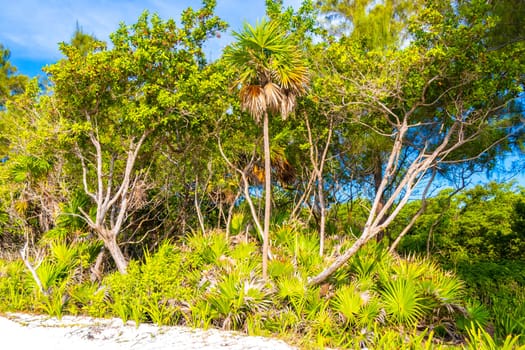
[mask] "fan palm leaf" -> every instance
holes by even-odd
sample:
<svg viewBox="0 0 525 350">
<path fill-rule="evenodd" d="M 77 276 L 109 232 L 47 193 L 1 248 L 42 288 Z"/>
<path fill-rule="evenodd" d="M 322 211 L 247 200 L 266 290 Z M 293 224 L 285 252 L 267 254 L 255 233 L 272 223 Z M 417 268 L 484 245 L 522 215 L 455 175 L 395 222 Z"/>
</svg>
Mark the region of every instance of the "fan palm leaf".
<svg viewBox="0 0 525 350">
<path fill-rule="evenodd" d="M 249 85 L 241 88 L 240 93 L 241 103 L 243 110 L 248 111 L 253 118 L 258 122 L 260 121 L 261 117 L 267 110 L 266 99 L 264 90 L 261 86 L 257 85 Z"/>
<path fill-rule="evenodd" d="M 353 322 L 356 316 L 360 311 L 362 305 L 364 305 L 364 301 L 359 290 L 356 289 L 354 285 L 346 285 L 337 290 L 334 297 L 331 301 L 333 307 L 340 315 L 345 322 Z"/>
<path fill-rule="evenodd" d="M 419 295 L 415 284 L 413 281 L 404 279 L 395 279 L 388 283 L 382 292 L 382 296 L 384 303 L 384 307 L 387 313 L 388 313 L 395 323 L 412 326 L 418 323 L 423 318 L 426 310 L 423 304 L 424 299 Z"/>
<path fill-rule="evenodd" d="M 233 85 L 240 87 L 241 102 L 243 109 L 249 112 L 256 121 L 260 121 L 261 115 L 267 110 L 273 113 L 279 113 L 284 117 L 291 113 L 295 104 L 295 97 L 305 93 L 308 82 L 308 70 L 300 52 L 281 28 L 278 22 L 262 20 L 255 27 L 245 23 L 242 32 L 234 32 L 235 42 L 225 50 L 224 57 L 229 64 L 239 70 L 239 77 Z M 262 92 L 266 98 L 260 97 Z"/>
<path fill-rule="evenodd" d="M 277 84 L 269 82 L 264 85 L 263 89 L 266 100 L 266 104 L 269 110 L 273 113 L 278 113 L 280 109 L 281 101 L 283 100 L 283 96 L 281 92 L 281 88 Z"/>
</svg>

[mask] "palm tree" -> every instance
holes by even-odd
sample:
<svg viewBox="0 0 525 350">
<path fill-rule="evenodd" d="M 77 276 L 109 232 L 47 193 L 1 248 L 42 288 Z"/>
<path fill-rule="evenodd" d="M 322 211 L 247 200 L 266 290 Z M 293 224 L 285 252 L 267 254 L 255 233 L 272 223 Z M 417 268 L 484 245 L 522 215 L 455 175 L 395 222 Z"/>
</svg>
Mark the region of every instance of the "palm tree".
<svg viewBox="0 0 525 350">
<path fill-rule="evenodd" d="M 284 120 L 293 110 L 296 103 L 296 97 L 305 93 L 308 81 L 308 71 L 299 49 L 286 34 L 278 22 L 262 20 L 253 27 L 246 22 L 242 31 L 233 33 L 237 41 L 225 49 L 224 58 L 231 66 L 239 71 L 239 78 L 234 82 L 239 91 L 242 109 L 249 112 L 252 117 L 259 123 L 262 118 L 263 128 L 263 135 L 265 183 L 265 203 L 263 237 L 263 278 L 267 278 L 267 271 L 269 240 L 269 232 L 271 209 L 271 170 L 269 120 L 270 115 L 280 115 Z"/>
</svg>

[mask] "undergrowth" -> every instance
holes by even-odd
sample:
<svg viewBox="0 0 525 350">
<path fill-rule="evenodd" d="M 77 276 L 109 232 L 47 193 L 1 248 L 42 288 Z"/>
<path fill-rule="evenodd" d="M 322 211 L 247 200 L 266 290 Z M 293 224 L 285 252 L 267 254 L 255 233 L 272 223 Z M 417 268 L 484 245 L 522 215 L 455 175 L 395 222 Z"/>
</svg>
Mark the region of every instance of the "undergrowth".
<svg viewBox="0 0 525 350">
<path fill-rule="evenodd" d="M 162 242 L 154 254 L 145 254 L 144 260 L 130 262 L 127 274 L 111 273 L 99 283 L 91 282 L 85 272 L 96 256 L 96 249 L 87 246 L 53 243 L 50 253 L 36 268 L 44 288 L 41 292 L 22 261 L 0 261 L 0 312 L 18 311 L 49 314 L 60 317 L 65 313 L 101 317 L 116 317 L 137 322 L 150 322 L 162 325 L 180 325 L 205 328 L 211 327 L 242 331 L 248 334 L 280 337 L 305 349 L 331 348 L 410 349 L 525 349 L 522 339 L 523 325 L 494 325 L 480 304 L 466 302 L 469 298 L 464 282 L 454 274 L 443 270 L 434 262 L 414 256 L 401 258 L 390 255 L 379 245 L 372 243 L 363 249 L 342 269 L 321 286 L 309 286 L 307 278 L 318 272 L 335 257 L 331 254 L 321 259 L 315 234 L 283 224 L 275 229 L 269 268 L 270 278 L 266 281 L 261 279 L 259 246 L 239 235 L 228 238 L 222 231 L 211 231 L 204 234 L 192 234 L 178 243 Z M 352 242 L 326 242 L 334 253 Z M 505 331 L 491 331 L 495 327 L 506 327 Z"/>
</svg>

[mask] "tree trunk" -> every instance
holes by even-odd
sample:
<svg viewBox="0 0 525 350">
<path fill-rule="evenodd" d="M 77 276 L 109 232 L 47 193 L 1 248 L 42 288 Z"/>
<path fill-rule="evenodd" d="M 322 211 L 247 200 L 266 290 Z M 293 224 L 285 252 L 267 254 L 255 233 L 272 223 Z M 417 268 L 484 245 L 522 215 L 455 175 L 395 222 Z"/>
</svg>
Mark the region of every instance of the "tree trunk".
<svg viewBox="0 0 525 350">
<path fill-rule="evenodd" d="M 323 256 L 324 252 L 325 235 L 326 227 L 326 211 L 324 193 L 323 170 L 331 140 L 333 127 L 333 119 L 330 119 L 330 125 L 325 147 L 319 160 L 317 160 L 319 157 L 318 147 L 314 142 L 309 122 L 307 117 L 305 117 L 305 122 L 307 129 L 308 138 L 310 146 L 310 155 L 314 177 L 312 177 L 310 181 L 314 178 L 317 178 L 318 203 L 320 210 L 320 225 L 319 229 L 320 239 L 320 256 Z"/>
<path fill-rule="evenodd" d="M 265 187 L 265 199 L 264 222 L 263 232 L 262 269 L 263 278 L 267 279 L 269 241 L 270 218 L 271 214 L 271 160 L 270 147 L 269 124 L 269 118 L 268 113 L 264 113 L 263 128 L 264 153 Z"/>
<path fill-rule="evenodd" d="M 102 247 L 96 259 L 95 264 L 91 269 L 91 275 L 90 280 L 93 282 L 102 280 L 102 266 L 105 254 L 105 249 L 106 248 Z"/>
<path fill-rule="evenodd" d="M 108 236 L 103 239 L 105 247 L 107 248 L 115 263 L 119 272 L 122 274 L 126 274 L 128 263 L 121 250 L 116 240 L 116 235 L 110 233 Z"/>
<path fill-rule="evenodd" d="M 197 175 L 195 182 L 194 199 L 194 203 L 198 219 L 199 224 L 203 235 L 204 233 L 205 235 L 206 231 L 204 221 L 204 219 L 200 208 L 200 204 L 198 200 L 198 194 L 199 186 L 198 177 Z"/>
<path fill-rule="evenodd" d="M 320 256 L 323 256 L 324 252 L 325 235 L 326 227 L 326 210 L 325 206 L 324 193 L 322 173 L 318 171 L 318 192 L 320 211 Z"/>
<path fill-rule="evenodd" d="M 354 255 L 358 252 L 360 248 L 366 244 L 371 237 L 367 234 L 363 233 L 358 240 L 356 240 L 352 246 L 341 255 L 328 267 L 316 276 L 310 279 L 309 279 L 308 283 L 310 286 L 319 285 L 327 279 L 337 270 L 342 266 Z"/>
<path fill-rule="evenodd" d="M 373 173 L 375 196 L 379 196 L 379 204 L 376 211 L 376 215 L 380 213 L 385 203 L 384 201 L 384 197 L 383 193 L 379 193 L 379 189 L 381 185 L 383 178 L 383 160 L 379 152 L 376 148 L 373 158 Z M 385 235 L 385 229 L 379 232 L 376 237 L 377 242 L 382 241 Z"/>
</svg>

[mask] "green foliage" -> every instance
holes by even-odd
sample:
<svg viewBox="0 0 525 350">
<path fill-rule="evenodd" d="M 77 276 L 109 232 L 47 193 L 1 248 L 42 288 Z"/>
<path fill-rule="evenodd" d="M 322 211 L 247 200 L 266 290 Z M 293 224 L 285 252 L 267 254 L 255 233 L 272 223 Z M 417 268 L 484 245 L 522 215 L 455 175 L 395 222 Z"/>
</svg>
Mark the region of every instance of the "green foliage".
<svg viewBox="0 0 525 350">
<path fill-rule="evenodd" d="M 218 263 L 220 258 L 228 251 L 228 243 L 223 232 L 209 232 L 202 234 L 195 232 L 190 234 L 189 234 L 185 241 L 188 248 L 193 252 L 195 260 L 199 262 L 199 265 L 204 265 L 212 263 Z"/>
<path fill-rule="evenodd" d="M 61 263 L 55 263 L 51 261 L 45 261 L 37 268 L 37 274 L 42 284 L 43 290 L 49 292 L 55 287 L 60 287 L 67 282 L 68 274 L 68 266 Z"/>
<path fill-rule="evenodd" d="M 505 338 L 502 344 L 498 344 L 486 331 L 479 327 L 473 327 L 468 330 L 468 335 L 469 337 L 466 349 L 473 350 L 486 350 L 494 350 L 498 349 L 505 350 L 521 350 L 525 349 L 525 345 L 519 345 L 519 336 L 512 336 L 510 335 Z"/>
<path fill-rule="evenodd" d="M 483 329 L 489 325 L 490 318 L 490 314 L 488 310 L 483 305 L 478 303 L 473 303 L 475 304 L 467 305 L 467 310 L 468 314 L 458 319 L 458 326 L 463 332 L 469 329 L 473 329 L 477 327 Z"/>
<path fill-rule="evenodd" d="M 10 51 L 1 44 L 0 45 L 0 112 L 5 106 L 6 100 L 12 96 L 23 92 L 28 79 L 26 76 L 21 75 L 17 74 L 17 68 L 12 65 L 9 61 L 10 55 Z M 4 154 L 2 149 L 0 154 Z"/>
<path fill-rule="evenodd" d="M 85 315 L 90 315 L 94 317 L 106 317 L 107 307 L 100 308 L 103 303 L 105 295 L 105 289 L 96 283 L 90 282 L 83 282 L 83 283 L 71 285 L 68 289 L 67 293 L 71 299 L 69 301 L 67 307 L 67 312 L 74 315 L 82 314 Z"/>
<path fill-rule="evenodd" d="M 66 292 L 67 284 L 64 280 L 64 282 L 60 284 L 55 286 L 47 295 L 41 294 L 37 296 L 36 305 L 36 311 L 43 312 L 51 316 L 54 316 L 60 319 L 65 311 L 67 303 L 67 297 Z"/>
<path fill-rule="evenodd" d="M 216 286 L 210 290 L 205 298 L 210 305 L 211 316 L 214 322 L 224 329 L 242 329 L 249 314 L 263 313 L 269 309 L 272 303 L 270 296 L 272 290 L 267 288 L 265 282 L 255 277 L 247 279 L 239 279 L 239 276 L 233 275 L 228 275 L 218 282 Z"/>
<path fill-rule="evenodd" d="M 33 311 L 33 305 L 34 299 L 33 295 L 34 285 L 32 279 L 22 261 L 9 262 L 0 260 L 0 294 L 3 298 L 0 298 L 0 311 L 4 312 L 9 311 Z"/>
<path fill-rule="evenodd" d="M 84 314 L 100 317 L 114 316 L 137 322 L 152 322 L 162 325 L 182 324 L 205 328 L 213 326 L 225 329 L 243 330 L 255 335 L 280 335 L 307 347 L 333 347 L 352 348 L 357 345 L 386 349 L 389 342 L 399 348 L 419 348 L 420 343 L 428 347 L 436 338 L 441 341 L 454 340 L 474 325 L 486 324 L 486 315 L 475 307 L 469 307 L 463 312 L 463 283 L 452 274 L 443 271 L 433 262 L 413 257 L 406 259 L 392 257 L 373 244 L 362 250 L 341 277 L 319 287 L 309 287 L 305 277 L 311 266 L 299 262 L 296 247 L 302 247 L 295 240 L 310 241 L 310 232 L 296 229 L 294 237 L 273 252 L 274 272 L 268 282 L 259 278 L 257 246 L 251 242 L 232 243 L 226 240 L 224 232 L 214 231 L 189 235 L 180 246 L 169 242 L 159 244 L 155 253 L 145 253 L 143 262 L 131 261 L 127 274 L 114 273 L 105 277 L 101 284 L 89 282 L 75 282 L 80 268 L 78 247 L 53 242 L 50 258 L 42 263 L 37 270 L 49 294 L 44 295 L 37 292 L 29 274 L 21 263 L 7 263 L 2 266 L 2 274 L 9 274 L 9 279 L 0 279 L 0 293 L 10 296 L 0 304 L 2 310 L 24 310 L 45 312 L 59 317 L 65 313 Z M 434 329 L 432 333 L 416 331 L 416 327 L 423 329 Z M 519 322 L 514 322 L 513 330 L 517 333 Z M 318 250 L 314 248 L 311 255 L 318 255 Z M 290 261 L 297 261 L 297 265 L 290 265 Z"/>
<path fill-rule="evenodd" d="M 344 322 L 349 324 L 356 323 L 356 317 L 361 314 L 361 307 L 365 305 L 368 300 L 366 300 L 367 296 L 361 294 L 361 292 L 357 289 L 355 285 L 352 284 L 341 287 L 335 293 L 334 297 L 331 301 L 335 311 L 339 313 L 342 317 Z"/>
<path fill-rule="evenodd" d="M 467 336 L 466 348 L 519 348 L 525 326 L 524 224 L 525 203 L 523 190 L 507 185 L 478 186 L 454 195 L 449 189 L 428 200 L 428 207 L 401 245 L 402 258 L 390 255 L 385 246 L 370 242 L 321 286 L 308 286 L 308 279 L 350 247 L 364 227 L 375 195 L 382 204 L 402 202 L 393 196 L 412 159 L 424 159 L 441 145 L 458 145 L 445 150 L 431 166 L 448 176 L 451 170 L 489 169 L 522 139 L 522 119 L 508 103 L 523 92 L 523 42 L 516 41 L 523 29 L 504 27 L 504 21 L 520 24 L 521 7 L 507 11 L 512 2 L 455 1 L 323 1 L 319 5 L 323 11 L 335 11 L 352 21 L 354 31 L 325 36 L 314 45 L 307 36 L 318 29 L 313 2 L 307 0 L 297 12 L 282 7 L 282 1 L 267 1 L 268 20 L 244 27 L 219 61 L 208 65 L 203 52 L 204 41 L 227 27 L 213 12 L 216 1 L 206 0 L 200 10 L 186 9 L 179 22 L 144 13 L 134 25 L 121 24 L 108 45 L 77 31 L 71 42 L 60 45 L 65 58 L 47 68 L 53 86 L 41 92 L 37 81 L 19 80 L 8 60 L 9 53 L 0 46 L 0 156 L 8 155 L 0 170 L 0 207 L 2 230 L 29 238 L 46 255 L 35 268 L 44 290 L 42 294 L 22 261 L 0 261 L 0 311 L 44 312 L 59 316 L 65 313 L 114 316 L 127 320 L 243 330 L 252 334 L 283 335 L 306 347 L 377 348 L 441 348 Z M 271 244 L 268 280 L 260 281 L 259 244 L 243 234 L 247 224 L 246 199 L 237 194 L 238 174 L 218 156 L 216 141 L 219 136 L 233 165 L 248 175 L 248 193 L 259 200 L 261 192 L 260 139 L 256 124 L 242 116 L 240 109 L 248 110 L 257 119 L 267 113 L 288 115 L 298 102 L 298 119 L 271 121 L 272 149 L 265 148 L 270 164 L 264 175 L 274 174 L 273 205 Z M 133 211 L 125 212 L 120 242 L 135 241 L 125 250 L 131 260 L 127 275 L 108 274 L 101 283 L 88 280 L 102 243 L 94 241 L 85 221 L 105 218 L 100 222 L 111 226 L 122 203 L 134 203 Z M 319 256 L 319 236 L 305 227 L 317 227 L 319 200 L 313 170 L 321 145 L 331 131 L 336 136 L 328 146 L 321 187 L 330 211 L 324 257 Z M 385 244 L 405 227 L 422 204 L 413 200 L 386 231 Z M 409 128 L 391 173 L 383 174 L 395 137 L 403 130 L 399 125 Z M 136 199 L 141 193 L 121 190 L 122 173 L 132 167 L 130 184 L 143 185 L 142 208 Z M 196 208 L 204 215 L 204 226 L 218 228 L 196 233 Z M 99 210 L 105 194 L 116 197 L 116 206 Z M 230 223 L 230 236 L 223 233 L 227 213 L 235 212 Z M 304 118 L 308 118 L 314 140 L 308 140 Z M 435 258 L 440 264 L 413 256 L 413 252 Z M 295 205 L 301 221 L 288 220 Z M 126 157 L 136 151 L 137 157 L 131 164 Z M 386 174 L 387 186 L 379 191 L 379 185 Z M 239 90 L 226 90 L 233 81 Z M 462 167 L 451 165 L 471 159 Z M 406 33 L 411 38 L 398 45 Z M 455 269 L 457 276 L 442 270 Z M 310 94 L 297 102 L 297 95 Z M 232 96 L 240 91 L 240 102 Z"/>
<path fill-rule="evenodd" d="M 319 3 L 321 10 L 329 21 L 329 30 L 333 31 L 337 34 L 341 34 L 349 32 L 352 40 L 359 43 L 363 48 L 367 50 L 380 48 L 383 49 L 400 45 L 406 33 L 407 18 L 412 15 L 416 6 L 421 5 L 421 1 L 393 0 L 389 0 L 379 3 L 370 0 L 344 1 L 329 0 L 320 2 Z"/>
<path fill-rule="evenodd" d="M 371 333 L 361 335 L 361 336 L 354 339 L 350 339 L 347 346 L 352 349 L 362 346 L 364 344 L 370 344 L 370 347 L 374 349 L 382 349 L 386 350 L 391 349 L 448 349 L 453 348 L 448 345 L 439 344 L 432 331 L 425 330 L 414 334 L 408 335 L 398 330 L 392 329 L 381 330 L 376 327 Z"/>
<path fill-rule="evenodd" d="M 300 315 L 304 306 L 305 300 L 305 295 L 309 292 L 307 287 L 305 281 L 298 277 L 292 276 L 287 276 L 280 278 L 277 282 L 277 295 L 281 301 L 290 306 Z"/>
<path fill-rule="evenodd" d="M 423 317 L 425 305 L 423 303 L 423 298 L 418 295 L 415 284 L 411 280 L 401 279 L 401 278 L 390 282 L 385 285 L 382 295 L 385 303 L 385 309 L 388 315 L 392 317 L 393 321 L 397 323 L 409 326 L 413 326 Z"/>
<path fill-rule="evenodd" d="M 224 57 L 229 64 L 239 70 L 239 77 L 236 83 L 241 88 L 240 92 L 241 104 L 251 115 L 255 119 L 259 121 L 265 112 L 280 114 L 284 118 L 292 112 L 295 102 L 295 97 L 304 93 L 308 81 L 307 68 L 300 52 L 290 37 L 286 33 L 278 21 L 270 21 L 263 19 L 255 26 L 245 23 L 242 31 L 234 34 L 237 41 L 225 50 Z"/>
<path fill-rule="evenodd" d="M 465 330 L 476 325 L 483 327 L 493 327 L 496 339 L 504 339 L 509 335 L 523 334 L 523 310 L 525 304 L 523 295 L 525 286 L 525 267 L 522 261 L 523 255 L 522 246 L 525 242 L 521 228 L 522 215 L 520 207 L 523 200 L 523 191 L 512 184 L 500 184 L 492 183 L 486 186 L 477 186 L 450 196 L 451 191 L 445 190 L 434 198 L 429 199 L 427 210 L 419 219 L 401 247 L 405 251 L 423 252 L 427 250 L 427 246 L 443 267 L 456 270 L 458 275 L 465 283 L 465 292 L 472 301 L 467 308 L 468 313 L 464 318 L 460 317 L 461 323 L 460 328 Z"/>
<path fill-rule="evenodd" d="M 20 183 L 33 179 L 37 180 L 48 173 L 51 168 L 51 164 L 45 159 L 39 158 L 32 156 L 22 156 L 15 160 L 15 162 L 11 169 L 13 181 Z"/>
<path fill-rule="evenodd" d="M 70 177 L 59 180 L 68 183 L 67 191 L 60 199 L 62 214 L 53 225 L 66 226 L 80 234 L 89 227 L 105 244 L 121 272 L 125 272 L 127 259 L 113 242 L 135 241 L 127 235 L 142 236 L 144 244 L 152 246 L 171 235 L 159 233 L 156 229 L 174 217 L 178 218 L 176 205 L 162 206 L 160 202 L 178 197 L 188 183 L 187 174 L 194 182 L 197 166 L 207 169 L 209 149 L 215 138 L 202 134 L 206 128 L 213 129 L 216 116 L 224 113 L 229 106 L 228 99 L 216 98 L 223 93 L 225 75 L 217 66 L 207 64 L 203 49 L 204 42 L 226 28 L 226 24 L 214 14 L 215 0 L 203 1 L 203 7 L 197 10 L 189 8 L 182 13 L 180 21 L 162 19 L 156 14 L 150 15 L 146 10 L 133 25 L 122 24 L 111 36 L 111 45 L 86 36 L 78 28 L 71 42 L 59 45 L 64 58 L 45 69 L 52 84 L 51 103 L 47 109 L 57 120 L 52 129 L 59 129 L 57 143 L 62 151 L 56 165 Z M 191 170 L 181 171 L 179 160 Z M 178 150 L 179 146 L 185 148 L 188 143 L 187 153 Z M 164 181 L 179 171 L 174 180 Z M 170 222 L 166 226 L 177 227 L 178 223 Z M 171 170 L 171 163 L 176 164 L 177 171 Z M 185 154 L 194 154 L 191 160 Z M 109 231 L 113 237 L 104 237 Z M 196 141 L 201 138 L 207 142 Z"/>
<path fill-rule="evenodd" d="M 183 301 L 189 300 L 192 293 L 191 286 L 182 272 L 191 270 L 194 261 L 184 259 L 177 249 L 165 241 L 159 247 L 157 253 L 151 255 L 147 255 L 144 264 L 131 263 L 127 275 L 113 274 L 105 278 L 103 283 L 107 288 L 107 295 L 111 302 L 108 306 L 100 305 L 104 309 L 111 308 L 115 314 L 125 320 L 132 319 L 137 322 L 155 319 L 163 324 L 178 320 L 183 317 Z"/>
<path fill-rule="evenodd" d="M 274 259 L 269 262 L 269 266 L 268 268 L 269 274 L 273 279 L 277 279 L 289 277 L 293 275 L 296 269 L 291 261 L 285 261 Z"/>
<path fill-rule="evenodd" d="M 0 305 L 0 310 L 9 311 L 22 311 L 41 312 L 60 317 L 66 312 L 76 313 L 89 311 L 98 294 L 89 292 L 98 290 L 98 286 L 90 284 L 88 288 L 82 282 L 86 275 L 84 269 L 93 264 L 95 257 L 86 255 L 88 251 L 92 250 L 92 245 L 86 244 L 70 245 L 56 241 L 50 244 L 47 257 L 33 267 L 43 290 L 40 289 L 25 265 L 21 261 L 6 262 L 1 265 L 4 271 L 0 273 L 0 293 L 5 296 L 4 300 Z M 104 313 L 97 313 L 98 317 Z"/>
<path fill-rule="evenodd" d="M 498 294 L 492 296 L 491 303 L 492 322 L 497 336 L 502 339 L 510 335 L 521 335 L 521 342 L 525 336 L 525 292 L 523 288 L 513 293 L 505 293 L 500 291 Z"/>
<path fill-rule="evenodd" d="M 301 271 L 309 276 L 314 274 L 319 271 L 320 267 L 322 263 L 322 257 L 318 254 L 319 248 L 319 240 L 317 236 L 311 233 L 307 232 L 305 233 L 296 235 L 296 237 L 292 245 L 294 253 L 294 257 L 297 264 Z"/>
<path fill-rule="evenodd" d="M 235 213 L 232 217 L 230 225 L 230 231 L 232 235 L 237 235 L 241 233 L 244 228 L 246 224 L 246 218 L 244 213 L 240 212 L 239 213 Z"/>
<path fill-rule="evenodd" d="M 88 196 L 83 192 L 75 191 L 68 202 L 62 204 L 61 213 L 59 217 L 57 218 L 56 223 L 58 227 L 79 231 L 86 228 L 87 225 L 85 221 L 81 216 L 81 209 L 88 213 L 90 212 L 90 200 Z"/>
</svg>

